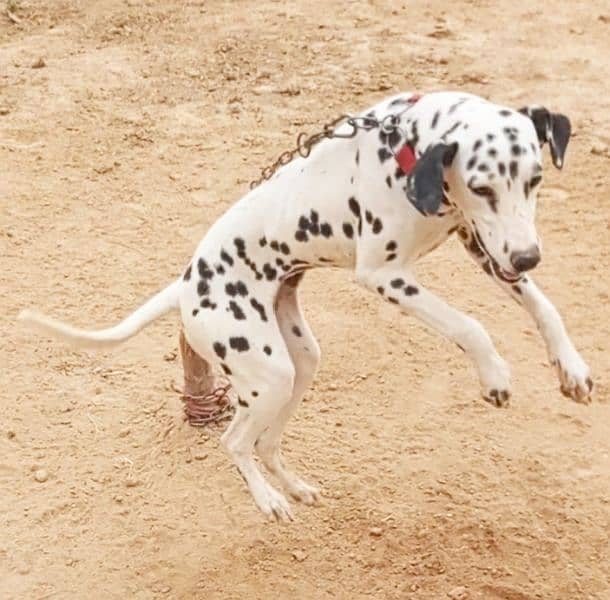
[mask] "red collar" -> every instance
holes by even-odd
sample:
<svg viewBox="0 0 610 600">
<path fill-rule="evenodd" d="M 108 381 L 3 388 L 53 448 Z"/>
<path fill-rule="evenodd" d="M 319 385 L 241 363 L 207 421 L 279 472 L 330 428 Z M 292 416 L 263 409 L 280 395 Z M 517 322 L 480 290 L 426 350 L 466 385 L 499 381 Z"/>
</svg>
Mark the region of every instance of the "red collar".
<svg viewBox="0 0 610 600">
<path fill-rule="evenodd" d="M 413 149 L 409 142 L 406 142 L 403 146 L 394 156 L 400 168 L 405 175 L 409 175 L 415 166 L 417 160 Z M 415 94 L 409 98 L 409 109 L 422 98 L 420 95 Z"/>
</svg>

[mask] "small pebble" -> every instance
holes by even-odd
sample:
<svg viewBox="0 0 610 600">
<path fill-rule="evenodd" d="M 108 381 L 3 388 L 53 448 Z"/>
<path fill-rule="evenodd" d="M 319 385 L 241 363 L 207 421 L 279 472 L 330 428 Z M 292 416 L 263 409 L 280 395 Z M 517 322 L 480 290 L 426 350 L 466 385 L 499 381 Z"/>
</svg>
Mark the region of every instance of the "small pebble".
<svg viewBox="0 0 610 600">
<path fill-rule="evenodd" d="M 369 534 L 372 536 L 376 537 L 380 537 L 381 536 L 383 532 L 381 528 L 379 527 L 373 527 L 369 529 Z"/>
<path fill-rule="evenodd" d="M 46 482 L 48 479 L 48 472 L 43 469 L 39 469 L 35 471 L 34 476 L 35 480 L 40 483 Z"/>
<path fill-rule="evenodd" d="M 41 56 L 37 61 L 32 64 L 31 67 L 33 69 L 38 69 L 46 67 L 46 63 L 44 59 Z"/>
<path fill-rule="evenodd" d="M 16 434 L 14 430 L 9 430 L 8 429 L 7 434 L 8 439 L 14 439 L 16 436 Z"/>
</svg>

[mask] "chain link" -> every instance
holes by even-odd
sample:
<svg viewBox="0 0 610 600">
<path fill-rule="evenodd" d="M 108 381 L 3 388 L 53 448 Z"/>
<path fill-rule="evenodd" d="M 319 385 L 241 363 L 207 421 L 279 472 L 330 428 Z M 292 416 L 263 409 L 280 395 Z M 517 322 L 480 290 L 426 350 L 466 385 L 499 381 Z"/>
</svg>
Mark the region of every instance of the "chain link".
<svg viewBox="0 0 610 600">
<path fill-rule="evenodd" d="M 339 138 L 347 139 L 352 138 L 357 134 L 358 130 L 369 130 L 383 125 L 385 131 L 390 127 L 397 128 L 393 121 L 390 125 L 385 118 L 383 122 L 371 117 L 365 116 L 357 117 L 353 117 L 349 115 L 341 115 L 341 116 L 324 125 L 323 130 L 309 136 L 304 132 L 299 133 L 297 137 L 296 147 L 291 150 L 287 150 L 280 154 L 276 161 L 262 170 L 260 177 L 250 183 L 250 189 L 253 189 L 265 181 L 269 180 L 277 170 L 278 168 L 287 164 L 293 160 L 297 154 L 304 158 L 309 156 L 314 146 L 324 139 Z M 337 133 L 336 129 L 344 123 L 351 126 L 351 131 L 344 133 Z"/>
</svg>

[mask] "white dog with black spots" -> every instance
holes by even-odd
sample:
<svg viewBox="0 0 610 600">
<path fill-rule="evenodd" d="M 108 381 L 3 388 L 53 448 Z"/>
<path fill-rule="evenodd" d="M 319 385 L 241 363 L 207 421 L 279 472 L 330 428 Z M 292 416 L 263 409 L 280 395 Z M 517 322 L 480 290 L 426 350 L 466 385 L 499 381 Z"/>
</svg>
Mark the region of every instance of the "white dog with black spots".
<svg viewBox="0 0 610 600">
<path fill-rule="evenodd" d="M 536 200 L 542 176 L 541 147 L 548 142 L 554 165 L 561 169 L 570 135 L 570 121 L 539 106 L 513 110 L 464 93 L 438 92 L 419 97 L 406 93 L 385 100 L 361 114 L 380 122 L 394 124 L 390 129 L 380 126 L 360 130 L 350 139 L 324 139 L 307 158 L 296 158 L 232 206 L 207 232 L 184 274 L 115 327 L 99 331 L 81 330 L 27 310 L 19 316 L 51 334 L 80 345 L 106 346 L 122 342 L 171 309 L 179 309 L 189 344 L 201 357 L 222 367 L 238 397 L 235 416 L 221 439 L 263 513 L 279 519 L 293 518 L 286 497 L 268 483 L 255 460 L 255 452 L 290 496 L 308 504 L 318 500 L 318 491 L 285 468 L 280 455 L 280 439 L 288 420 L 314 377 L 320 358 L 320 349 L 299 307 L 297 287 L 306 269 L 329 266 L 353 269 L 360 284 L 455 342 L 471 358 L 479 373 L 483 398 L 495 406 L 506 406 L 510 396 L 510 371 L 481 323 L 455 309 L 417 283 L 412 265 L 456 232 L 468 252 L 497 283 L 532 315 L 545 341 L 552 364 L 556 367 L 562 392 L 576 401 L 588 401 L 592 387 L 589 369 L 574 346 L 555 307 L 538 288 L 528 274 L 540 261 L 540 243 L 535 224 Z M 336 132 L 350 131 L 345 123 Z"/>
</svg>

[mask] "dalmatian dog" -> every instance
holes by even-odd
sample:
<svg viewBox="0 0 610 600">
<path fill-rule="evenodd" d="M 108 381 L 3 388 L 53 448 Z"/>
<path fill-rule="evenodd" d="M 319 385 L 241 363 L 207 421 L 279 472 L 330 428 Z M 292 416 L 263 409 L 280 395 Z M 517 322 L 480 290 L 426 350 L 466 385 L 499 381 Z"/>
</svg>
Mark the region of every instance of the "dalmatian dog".
<svg viewBox="0 0 610 600">
<path fill-rule="evenodd" d="M 576 401 L 587 401 L 593 388 L 588 367 L 575 348 L 557 311 L 529 276 L 541 259 L 541 246 L 535 224 L 536 200 L 542 179 L 541 148 L 548 142 L 554 166 L 561 169 L 571 130 L 568 118 L 538 106 L 513 110 L 466 93 L 438 92 L 419 97 L 406 93 L 385 100 L 360 115 L 377 121 L 377 126 L 359 129 L 353 137 L 326 139 L 315 146 L 308 157 L 295 159 L 232 206 L 208 231 L 182 275 L 118 325 L 97 332 L 79 329 L 27 310 L 20 318 L 74 344 L 103 347 L 123 342 L 169 310 L 180 310 L 186 338 L 198 355 L 223 369 L 238 396 L 235 416 L 220 440 L 245 481 L 257 505 L 264 514 L 280 520 L 293 518 L 286 496 L 268 482 L 255 461 L 255 454 L 291 497 L 308 504 L 318 501 L 319 491 L 286 468 L 280 456 L 280 442 L 283 430 L 314 377 L 320 357 L 319 346 L 299 307 L 298 288 L 306 269 L 331 266 L 353 269 L 360 285 L 450 339 L 475 363 L 485 400 L 496 407 L 507 406 L 511 392 L 509 368 L 480 323 L 453 308 L 418 283 L 413 273 L 413 264 L 455 233 L 481 268 L 533 316 L 547 347 L 550 361 L 557 371 L 562 393 Z M 335 133 L 349 133 L 349 124 L 339 125 Z"/>
</svg>

